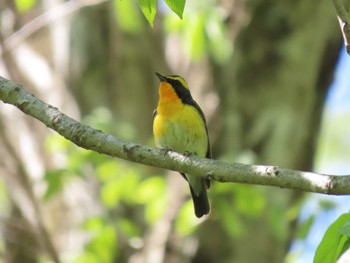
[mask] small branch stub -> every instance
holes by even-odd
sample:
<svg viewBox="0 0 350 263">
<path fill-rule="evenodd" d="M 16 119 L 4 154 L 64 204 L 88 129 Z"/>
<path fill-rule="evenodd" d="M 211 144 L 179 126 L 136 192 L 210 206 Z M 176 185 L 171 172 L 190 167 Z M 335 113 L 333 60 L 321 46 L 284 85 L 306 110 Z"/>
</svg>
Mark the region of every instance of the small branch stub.
<svg viewBox="0 0 350 263">
<path fill-rule="evenodd" d="M 338 20 L 342 34 L 345 46 L 348 54 L 350 55 L 350 20 L 349 13 L 346 9 L 343 0 L 333 0 L 333 3 L 336 10 Z"/>
</svg>

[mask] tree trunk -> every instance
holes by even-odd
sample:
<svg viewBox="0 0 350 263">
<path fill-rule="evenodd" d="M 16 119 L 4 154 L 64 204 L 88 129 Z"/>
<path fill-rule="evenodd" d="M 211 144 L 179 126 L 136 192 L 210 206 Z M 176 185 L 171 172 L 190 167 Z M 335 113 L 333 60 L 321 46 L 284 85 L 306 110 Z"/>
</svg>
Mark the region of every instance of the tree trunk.
<svg viewBox="0 0 350 263">
<path fill-rule="evenodd" d="M 278 165 L 286 168 L 306 170 L 311 170 L 318 137 L 321 115 L 326 93 L 330 83 L 341 43 L 341 39 L 334 11 L 330 2 L 323 1 L 316 3 L 301 1 L 275 2 L 258 0 L 249 3 L 249 11 L 251 19 L 248 25 L 237 37 L 232 58 L 228 66 L 213 65 L 215 81 L 219 89 L 221 113 L 224 122 L 222 132 L 213 148 L 216 153 L 234 157 L 231 161 L 239 160 L 246 153 L 253 153 L 252 163 Z M 200 241 L 210 237 L 218 236 L 218 242 L 202 243 L 197 262 L 283 262 L 290 241 L 294 233 L 296 214 L 290 215 L 291 209 L 297 205 L 302 194 L 298 192 L 278 189 L 270 187 L 262 187 L 258 190 L 264 192 L 266 204 L 264 211 L 260 217 L 247 219 L 238 214 L 244 226 L 244 234 L 234 242 L 225 239 L 225 232 L 216 224 L 210 224 L 210 228 L 206 225 L 201 231 Z M 205 256 L 199 257 L 202 252 Z"/>
</svg>

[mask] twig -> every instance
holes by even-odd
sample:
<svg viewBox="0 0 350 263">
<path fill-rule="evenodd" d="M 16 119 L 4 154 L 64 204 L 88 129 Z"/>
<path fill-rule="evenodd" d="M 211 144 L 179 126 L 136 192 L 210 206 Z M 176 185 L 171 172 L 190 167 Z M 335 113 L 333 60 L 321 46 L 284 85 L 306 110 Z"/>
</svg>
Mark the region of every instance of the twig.
<svg viewBox="0 0 350 263">
<path fill-rule="evenodd" d="M 338 21 L 341 29 L 344 41 L 345 46 L 348 54 L 350 55 L 350 24 L 349 15 L 345 8 L 343 1 L 344 0 L 333 0 L 333 3 L 335 7 L 337 14 Z"/>
<path fill-rule="evenodd" d="M 6 103 L 12 104 L 25 113 L 37 119 L 60 134 L 70 141 L 83 148 L 112 156 L 139 163 L 209 178 L 221 182 L 231 182 L 275 186 L 283 188 L 296 189 L 311 192 L 336 195 L 350 195 L 350 175 L 342 176 L 330 175 L 308 172 L 298 171 L 280 168 L 276 166 L 252 165 L 233 163 L 229 163 L 221 161 L 202 158 L 195 156 L 185 156 L 175 152 L 158 149 L 131 142 L 124 141 L 80 123 L 62 113 L 56 108 L 43 102 L 28 92 L 19 85 L 9 80 L 0 77 L 0 99 Z"/>
</svg>

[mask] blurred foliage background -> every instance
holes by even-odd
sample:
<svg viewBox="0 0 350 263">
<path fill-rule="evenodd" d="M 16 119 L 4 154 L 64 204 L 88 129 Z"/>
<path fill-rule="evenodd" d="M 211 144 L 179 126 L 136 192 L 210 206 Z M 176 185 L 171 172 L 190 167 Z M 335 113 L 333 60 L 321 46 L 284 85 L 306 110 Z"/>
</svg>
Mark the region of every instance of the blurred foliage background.
<svg viewBox="0 0 350 263">
<path fill-rule="evenodd" d="M 182 20 L 159 0 L 152 29 L 143 15 L 136 0 L 118 0 L 5 0 L 0 3 L 1 75 L 19 83 L 43 100 L 82 122 L 124 139 L 152 145 L 152 111 L 156 107 L 158 82 L 153 72 L 181 75 L 187 80 L 194 96 L 207 117 L 214 158 L 235 162 L 276 165 L 297 170 L 312 170 L 324 104 L 341 45 L 341 36 L 331 2 L 323 0 L 318 2 L 299 0 L 278 2 L 267 0 L 187 0 Z M 214 183 L 210 193 L 212 212 L 205 221 L 196 220 L 186 184 L 178 174 L 114 159 L 81 149 L 10 106 L 0 104 L 0 125 L 1 157 L 0 164 L 0 210 L 1 222 L 0 257 L 3 262 L 62 262 L 101 263 L 118 262 L 141 263 L 182 262 L 205 263 L 284 262 L 292 241 L 305 238 L 316 214 L 298 224 L 300 209 L 309 196 L 298 191 L 246 185 Z"/>
</svg>

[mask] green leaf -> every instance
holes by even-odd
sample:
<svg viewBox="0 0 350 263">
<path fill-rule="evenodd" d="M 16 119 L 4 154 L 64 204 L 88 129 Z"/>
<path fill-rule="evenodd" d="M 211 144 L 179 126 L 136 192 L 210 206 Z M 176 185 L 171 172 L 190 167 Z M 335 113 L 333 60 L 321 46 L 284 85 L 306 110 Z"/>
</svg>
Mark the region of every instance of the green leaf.
<svg viewBox="0 0 350 263">
<path fill-rule="evenodd" d="M 164 177 L 160 176 L 154 176 L 144 180 L 137 185 L 133 190 L 134 194 L 133 195 L 133 200 L 135 203 L 145 205 L 145 217 L 147 222 L 153 224 L 163 215 L 166 210 L 168 199 L 165 191 L 166 187 Z"/>
<path fill-rule="evenodd" d="M 23 13 L 27 12 L 36 4 L 36 0 L 17 0 L 15 1 L 17 10 L 21 13 Z"/>
<path fill-rule="evenodd" d="M 135 7 L 136 3 L 134 1 L 124 0 L 123 1 L 119 0 L 114 0 L 115 13 L 116 21 L 117 19 L 119 25 L 122 30 L 133 33 L 137 33 L 141 31 L 142 27 L 139 10 L 135 9 Z"/>
<path fill-rule="evenodd" d="M 66 171 L 62 169 L 58 169 L 60 170 L 47 171 L 44 178 L 47 183 L 47 188 L 45 193 L 43 197 L 44 201 L 47 201 L 52 197 L 58 192 L 62 189 L 63 182 L 65 173 Z"/>
<path fill-rule="evenodd" d="M 298 226 L 297 235 L 298 238 L 301 239 L 305 240 L 308 235 L 309 232 L 314 222 L 316 217 L 315 215 L 312 215 L 310 216 Z"/>
<path fill-rule="evenodd" d="M 45 149 L 50 153 L 65 153 L 71 145 L 71 142 L 62 136 L 61 136 L 57 134 L 51 134 L 46 138 L 45 143 Z"/>
<path fill-rule="evenodd" d="M 155 176 L 150 178 L 149 178 L 142 181 L 139 185 L 135 192 L 136 201 L 141 204 L 146 204 L 157 199 L 162 196 L 163 196 L 165 187 L 165 182 L 164 177 L 159 176 Z"/>
<path fill-rule="evenodd" d="M 139 225 L 128 218 L 120 218 L 117 222 L 118 227 L 123 234 L 128 237 L 136 237 L 140 235 Z"/>
<path fill-rule="evenodd" d="M 146 18 L 151 26 L 152 28 L 156 12 L 156 0 L 138 0 L 138 2 L 143 13 Z"/>
<path fill-rule="evenodd" d="M 186 36 L 185 43 L 189 43 L 187 45 L 187 51 L 195 61 L 197 61 L 203 58 L 205 53 L 206 47 L 205 23 L 205 16 L 203 15 L 192 16 L 189 26 L 186 30 Z"/>
<path fill-rule="evenodd" d="M 123 201 L 127 203 L 136 202 L 137 198 L 135 195 L 138 195 L 136 189 L 139 182 L 139 175 L 136 170 L 132 169 L 128 169 L 127 171 L 125 167 L 122 173 L 119 172 L 117 176 L 111 177 L 110 180 L 106 180 L 101 189 L 100 197 L 102 202 L 106 207 L 111 208 L 117 206 L 120 201 Z M 109 166 L 111 165 L 107 165 L 106 168 Z"/>
<path fill-rule="evenodd" d="M 226 25 L 222 18 L 222 14 L 221 14 L 216 11 L 211 11 L 206 17 L 206 31 L 208 44 L 208 48 L 213 58 L 219 63 L 223 63 L 227 61 L 231 55 L 233 50 L 233 46 L 230 39 L 228 38 L 227 29 Z M 253 155 L 249 153 L 242 153 L 241 158 L 247 158 L 248 160 L 243 161 L 244 163 L 248 162 L 252 162 Z"/>
<path fill-rule="evenodd" d="M 102 188 L 101 189 L 100 198 L 103 204 L 108 208 L 112 208 L 116 206 L 117 206 L 120 201 L 121 197 L 121 193 L 122 189 L 121 188 L 121 184 L 119 180 L 112 180 L 105 184 L 104 184 Z"/>
<path fill-rule="evenodd" d="M 186 0 L 164 0 L 165 2 L 173 12 L 174 12 L 182 19 L 184 9 Z"/>
<path fill-rule="evenodd" d="M 200 221 L 194 216 L 194 212 L 193 207 L 192 200 L 188 200 L 182 207 L 177 217 L 175 225 L 175 229 L 178 234 L 182 236 L 187 236 L 194 232 Z"/>
<path fill-rule="evenodd" d="M 117 233 L 115 227 L 102 217 L 97 216 L 89 218 L 83 222 L 82 227 L 89 235 L 90 239 L 87 244 L 82 254 L 78 256 L 75 260 L 70 261 L 76 263 L 105 263 L 114 262 L 114 260 L 118 255 L 118 244 Z"/>
<path fill-rule="evenodd" d="M 120 165 L 114 160 L 109 160 L 111 161 L 106 161 L 98 165 L 96 169 L 96 174 L 99 179 L 104 182 L 105 182 L 112 179 L 116 177 L 118 177 L 119 169 Z"/>
<path fill-rule="evenodd" d="M 244 225 L 238 215 L 237 211 L 232 209 L 232 205 L 230 201 L 228 201 L 222 200 L 221 202 L 217 204 L 217 209 L 220 221 L 225 231 L 230 237 L 234 239 L 238 238 L 244 234 L 246 230 Z"/>
<path fill-rule="evenodd" d="M 268 218 L 269 220 L 269 226 L 271 231 L 275 238 L 276 238 L 281 241 L 286 239 L 288 234 L 288 221 L 285 215 L 286 215 L 286 208 L 282 205 L 275 204 L 274 206 L 268 208 L 269 214 Z"/>
<path fill-rule="evenodd" d="M 76 263 L 98 263 L 100 262 L 98 257 L 92 253 L 88 252 L 85 253 L 79 256 L 71 262 Z"/>
<path fill-rule="evenodd" d="M 90 232 L 97 232 L 101 230 L 104 226 L 107 223 L 100 217 L 95 216 L 97 217 L 92 217 L 85 220 L 82 225 L 83 229 L 84 229 Z"/>
<path fill-rule="evenodd" d="M 167 209 L 168 201 L 168 199 L 164 197 L 163 198 L 159 198 L 149 203 L 145 206 L 145 218 L 148 223 L 153 224 L 157 222 L 164 214 Z"/>
<path fill-rule="evenodd" d="M 349 239 L 350 237 L 350 221 L 348 221 L 344 226 L 339 229 L 339 232 L 344 235 L 348 237 Z"/>
<path fill-rule="evenodd" d="M 243 185 L 234 189 L 236 194 L 236 197 L 234 201 L 235 202 L 235 206 L 239 212 L 240 212 L 249 216 L 256 217 L 260 215 L 264 210 L 266 206 L 266 202 L 263 193 L 257 188 L 250 186 Z"/>
<path fill-rule="evenodd" d="M 346 213 L 341 215 L 336 221 L 332 223 L 325 233 L 316 251 L 313 263 L 331 263 L 335 262 L 344 251 L 346 249 L 349 247 L 348 236 L 344 235 L 344 231 L 347 232 L 348 228 L 347 226 L 350 221 L 350 214 Z"/>
<path fill-rule="evenodd" d="M 334 201 L 329 200 L 325 200 L 321 199 L 318 204 L 321 210 L 324 211 L 328 211 L 332 209 L 335 209 L 336 207 L 336 205 Z"/>
<path fill-rule="evenodd" d="M 99 233 L 95 233 L 95 235 L 92 240 L 91 240 L 87 246 L 87 250 L 92 253 L 99 258 L 99 262 L 113 262 L 113 258 L 115 258 L 117 251 L 118 246 L 117 241 L 117 235 L 115 229 L 111 226 L 107 225 L 100 229 Z"/>
</svg>

